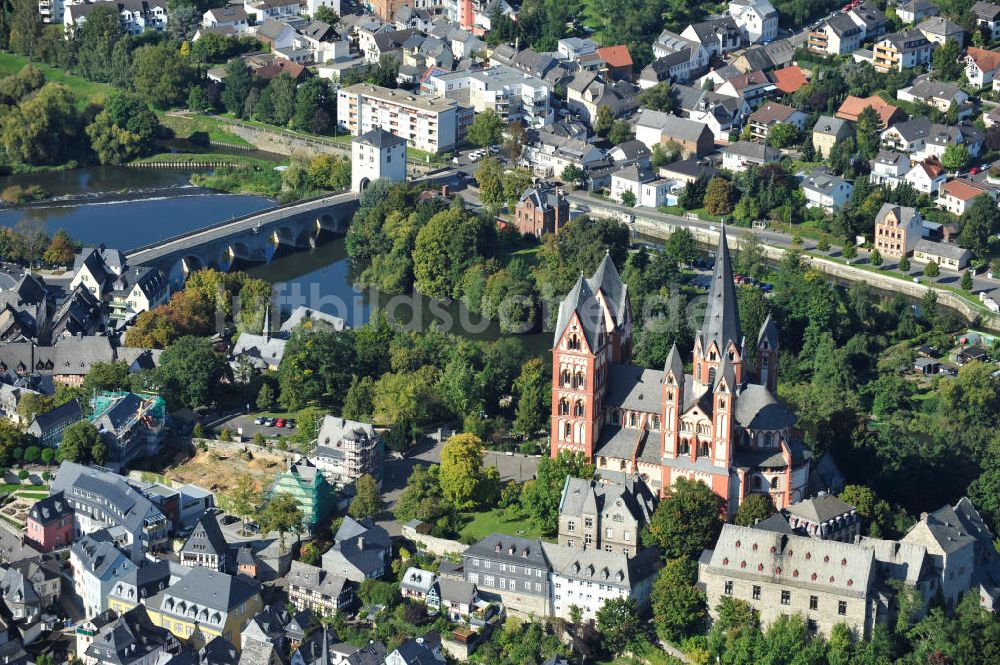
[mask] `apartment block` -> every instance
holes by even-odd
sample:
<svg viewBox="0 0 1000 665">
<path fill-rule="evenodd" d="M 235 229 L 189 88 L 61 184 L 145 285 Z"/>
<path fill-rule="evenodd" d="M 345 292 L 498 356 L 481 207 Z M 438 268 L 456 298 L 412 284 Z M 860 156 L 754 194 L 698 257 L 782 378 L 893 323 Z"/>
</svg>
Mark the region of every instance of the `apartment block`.
<svg viewBox="0 0 1000 665">
<path fill-rule="evenodd" d="M 408 146 L 432 153 L 440 153 L 452 150 L 459 144 L 464 136 L 462 129 L 471 121 L 472 109 L 462 109 L 456 100 L 435 96 L 418 96 L 408 92 L 362 83 L 338 90 L 338 120 L 342 128 L 356 136 L 366 133 L 378 127 L 406 140 Z"/>
<path fill-rule="evenodd" d="M 553 118 L 550 102 L 550 85 L 543 80 L 505 65 L 499 64 L 492 67 L 476 71 L 460 71 L 431 76 L 422 85 L 422 91 L 457 101 L 463 106 L 472 107 L 478 114 L 491 109 L 506 122 L 522 121 L 526 126 L 537 127 L 551 123 Z"/>
</svg>

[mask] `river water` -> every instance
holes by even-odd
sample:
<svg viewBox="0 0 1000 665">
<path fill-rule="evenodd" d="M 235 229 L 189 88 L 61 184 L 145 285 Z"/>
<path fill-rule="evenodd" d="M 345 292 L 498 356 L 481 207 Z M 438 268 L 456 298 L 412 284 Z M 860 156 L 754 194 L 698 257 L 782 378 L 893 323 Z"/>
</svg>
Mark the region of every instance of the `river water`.
<svg viewBox="0 0 1000 665">
<path fill-rule="evenodd" d="M 63 228 L 76 240 L 91 245 L 101 243 L 125 251 L 236 216 L 273 206 L 275 201 L 257 196 L 223 194 L 189 186 L 190 172 L 181 171 L 136 169 L 104 166 L 67 171 L 0 177 L 0 189 L 15 184 L 23 186 L 37 184 L 57 200 L 26 208 L 0 208 L 0 226 L 15 227 L 25 223 L 41 225 L 50 233 Z M 274 283 L 279 303 L 286 310 L 302 305 L 344 318 L 354 328 L 367 322 L 375 305 L 382 308 L 396 322 L 410 329 L 426 329 L 432 326 L 478 339 L 497 339 L 499 327 L 470 314 L 457 302 L 439 303 L 418 295 L 392 296 L 354 286 L 354 276 L 343 238 L 335 238 L 314 249 L 281 256 L 266 265 L 249 266 L 247 273 Z M 550 333 L 535 333 L 520 336 L 531 349 L 539 354 L 550 347 Z M 122 198 L 139 200 L 107 201 L 104 193 L 128 191 Z"/>
</svg>

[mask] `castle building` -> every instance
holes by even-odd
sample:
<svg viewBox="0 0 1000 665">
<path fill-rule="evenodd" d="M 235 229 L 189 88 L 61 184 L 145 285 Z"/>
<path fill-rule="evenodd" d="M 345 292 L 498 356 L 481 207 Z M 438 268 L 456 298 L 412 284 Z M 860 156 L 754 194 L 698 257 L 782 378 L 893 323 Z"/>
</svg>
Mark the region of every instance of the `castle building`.
<svg viewBox="0 0 1000 665">
<path fill-rule="evenodd" d="M 741 327 L 727 238 L 722 228 L 704 321 L 693 346 L 693 374 L 687 374 L 676 344 L 671 350 L 662 371 L 628 365 L 631 358 L 633 324 L 627 285 L 623 284 L 610 256 L 606 256 L 591 279 L 581 277 L 560 305 L 553 349 L 551 456 L 565 450 L 583 453 L 608 478 L 609 472 L 636 473 L 661 494 L 680 477 L 702 481 L 726 501 L 728 513 L 734 513 L 742 500 L 752 492 L 768 492 L 779 510 L 805 497 L 811 455 L 791 432 L 796 418 L 775 398 L 778 375 L 778 329 L 769 316 L 756 336 L 756 360 L 752 365 Z"/>
</svg>

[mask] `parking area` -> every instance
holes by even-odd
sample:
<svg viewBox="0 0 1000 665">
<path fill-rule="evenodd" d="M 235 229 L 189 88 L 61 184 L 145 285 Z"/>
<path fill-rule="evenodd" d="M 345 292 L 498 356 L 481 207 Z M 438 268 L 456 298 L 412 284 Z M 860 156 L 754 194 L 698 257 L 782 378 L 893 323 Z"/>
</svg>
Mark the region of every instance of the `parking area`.
<svg viewBox="0 0 1000 665">
<path fill-rule="evenodd" d="M 234 433 L 238 432 L 246 439 L 252 439 L 259 431 L 265 438 L 290 437 L 297 431 L 298 423 L 293 419 L 267 418 L 250 414 L 235 416 L 217 425 L 216 430 L 227 429 Z"/>
</svg>

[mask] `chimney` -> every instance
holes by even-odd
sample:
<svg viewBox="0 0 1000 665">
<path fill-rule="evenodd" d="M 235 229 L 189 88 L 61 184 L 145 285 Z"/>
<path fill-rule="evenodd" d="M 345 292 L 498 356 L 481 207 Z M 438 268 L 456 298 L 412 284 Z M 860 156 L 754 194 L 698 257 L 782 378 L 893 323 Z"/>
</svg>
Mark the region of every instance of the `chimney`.
<svg viewBox="0 0 1000 665">
<path fill-rule="evenodd" d="M 364 536 L 359 536 L 358 541 L 358 549 L 363 551 L 364 547 Z"/>
</svg>

